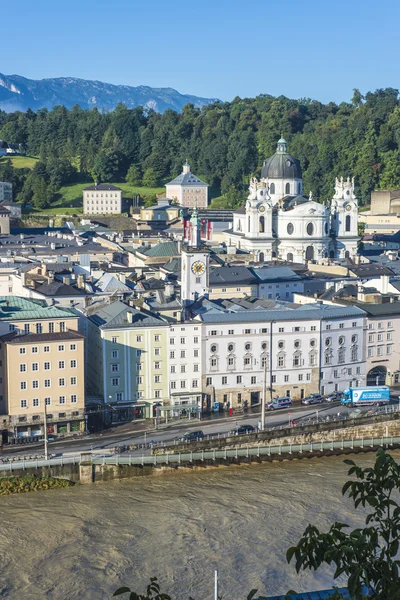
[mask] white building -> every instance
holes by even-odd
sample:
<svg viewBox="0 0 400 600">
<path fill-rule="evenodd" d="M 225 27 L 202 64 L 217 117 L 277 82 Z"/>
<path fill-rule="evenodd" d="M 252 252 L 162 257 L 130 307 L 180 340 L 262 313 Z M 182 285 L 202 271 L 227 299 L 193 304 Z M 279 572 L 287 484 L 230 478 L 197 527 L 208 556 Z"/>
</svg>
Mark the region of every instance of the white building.
<svg viewBox="0 0 400 600">
<path fill-rule="evenodd" d="M 341 391 L 351 385 L 356 386 L 365 384 L 365 366 L 364 333 L 365 313 L 358 307 L 331 306 L 316 304 L 298 308 L 279 307 L 267 310 L 258 305 L 248 310 L 240 302 L 224 308 L 210 301 L 205 301 L 203 305 L 195 308 L 196 320 L 202 321 L 203 392 L 210 406 L 213 402 L 229 403 L 233 406 L 260 403 L 265 385 L 267 400 L 276 396 L 290 396 L 294 399 L 300 399 L 311 393 L 327 394 L 336 391 Z"/>
<path fill-rule="evenodd" d="M 168 369 L 169 375 L 168 379 L 170 394 L 170 401 L 171 405 L 176 407 L 176 412 L 187 409 L 196 412 L 202 408 L 202 355 L 201 346 L 202 342 L 201 333 L 201 323 L 193 322 L 171 324 L 168 333 Z"/>
<path fill-rule="evenodd" d="M 166 185 L 166 196 L 177 201 L 181 206 L 190 207 L 206 208 L 208 203 L 208 185 L 192 173 L 191 172 L 191 167 L 187 161 L 183 166 L 183 170 L 181 174 Z"/>
<path fill-rule="evenodd" d="M 12 201 L 12 183 L 6 182 L 0 182 L 0 202 L 7 201 Z"/>
<path fill-rule="evenodd" d="M 234 212 L 233 228 L 226 233 L 227 245 L 253 252 L 260 262 L 277 257 L 288 261 L 301 262 L 331 258 L 342 258 L 355 256 L 357 252 L 358 234 L 357 228 L 358 218 L 358 204 L 354 192 L 354 180 L 336 179 L 334 196 L 330 208 L 312 200 L 312 193 L 308 198 L 302 195 L 302 172 L 299 162 L 288 153 L 286 140 L 280 139 L 278 144 L 276 153 L 264 162 L 260 182 L 255 177 L 250 181 L 249 194 L 245 209 Z"/>
<path fill-rule="evenodd" d="M 110 184 L 99 184 L 95 183 L 95 184 L 83 190 L 83 213 L 86 215 L 104 215 L 121 214 L 122 210 L 122 190 L 119 188 Z"/>
</svg>

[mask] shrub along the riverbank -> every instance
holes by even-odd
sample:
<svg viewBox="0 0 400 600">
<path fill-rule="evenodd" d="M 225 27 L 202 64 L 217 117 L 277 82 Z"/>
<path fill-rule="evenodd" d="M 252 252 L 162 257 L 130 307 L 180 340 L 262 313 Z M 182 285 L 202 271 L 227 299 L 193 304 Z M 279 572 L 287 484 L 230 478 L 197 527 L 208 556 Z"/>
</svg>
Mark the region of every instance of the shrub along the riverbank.
<svg viewBox="0 0 400 600">
<path fill-rule="evenodd" d="M 64 479 L 57 479 L 49 477 L 23 476 L 21 477 L 14 477 L 0 478 L 0 495 L 18 494 L 21 493 L 35 491 L 69 487 L 73 485 L 73 483 Z"/>
</svg>

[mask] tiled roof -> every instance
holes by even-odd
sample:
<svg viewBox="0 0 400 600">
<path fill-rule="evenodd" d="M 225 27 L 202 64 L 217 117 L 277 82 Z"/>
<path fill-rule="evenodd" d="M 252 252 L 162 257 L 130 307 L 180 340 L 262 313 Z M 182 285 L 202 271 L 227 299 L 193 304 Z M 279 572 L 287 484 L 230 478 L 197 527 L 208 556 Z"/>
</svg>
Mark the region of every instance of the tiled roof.
<svg viewBox="0 0 400 600">
<path fill-rule="evenodd" d="M 106 190 L 117 191 L 122 191 L 121 189 L 113 185 L 106 183 L 102 184 L 93 185 L 85 188 L 84 187 L 84 191 L 102 191 Z"/>
<path fill-rule="evenodd" d="M 247 267 L 239 266 L 217 267 L 210 272 L 209 279 L 209 284 L 214 285 L 245 284 L 258 283 L 257 279 L 251 271 Z"/>
<path fill-rule="evenodd" d="M 190 172 L 188 173 L 182 173 L 165 185 L 172 185 L 193 186 L 209 186 L 192 173 Z"/>
<path fill-rule="evenodd" d="M 67 308 L 61 308 L 57 306 L 49 306 L 43 301 L 11 296 L 0 296 L 0 321 L 7 321 L 41 319 L 53 319 L 70 318 L 77 315 L 76 313 Z"/>
<path fill-rule="evenodd" d="M 53 297 L 53 296 L 58 297 L 80 296 L 85 295 L 85 290 L 83 290 L 71 285 L 62 282 L 54 281 L 53 282 L 40 285 L 36 289 L 37 292 L 46 296 Z"/>
<path fill-rule="evenodd" d="M 239 312 L 213 312 L 213 314 L 206 312 L 200 315 L 200 319 L 206 323 L 243 323 L 267 321 L 300 321 L 338 318 L 357 317 L 364 316 L 365 312 L 358 307 L 348 306 L 311 305 L 304 305 L 296 309 L 284 309 L 280 308 L 276 310 L 239 310 Z"/>
<path fill-rule="evenodd" d="M 89 314 L 89 319 L 103 329 L 125 328 L 132 327 L 160 326 L 166 324 L 164 320 L 155 316 L 148 312 L 131 307 L 119 301 L 117 301 L 110 304 L 104 305 L 95 311 Z M 132 324 L 128 320 L 128 312 L 132 314 Z"/>
<path fill-rule="evenodd" d="M 167 257 L 165 258 L 179 256 L 178 246 L 175 242 L 169 241 L 165 242 L 161 242 L 149 248 L 145 249 L 139 249 L 138 252 L 152 258 L 159 257 Z"/>
<path fill-rule="evenodd" d="M 253 268 L 252 271 L 257 278 L 262 282 L 276 281 L 281 280 L 287 281 L 288 280 L 297 280 L 301 279 L 299 275 L 295 273 L 292 269 L 286 266 L 280 267 L 269 267 Z"/>
<path fill-rule="evenodd" d="M 6 335 L 1 338 L 4 342 L 14 344 L 36 343 L 40 342 L 59 341 L 63 341 L 80 339 L 84 339 L 86 337 L 77 331 L 69 330 L 65 332 L 61 332 L 38 334 L 33 333 L 31 334 L 23 334 L 11 333 Z"/>
<path fill-rule="evenodd" d="M 116 277 L 110 273 L 104 273 L 97 282 L 96 285 L 97 288 L 104 292 L 117 292 L 115 291 L 126 293 L 130 292 L 132 290 L 128 286 L 123 283 Z"/>
</svg>

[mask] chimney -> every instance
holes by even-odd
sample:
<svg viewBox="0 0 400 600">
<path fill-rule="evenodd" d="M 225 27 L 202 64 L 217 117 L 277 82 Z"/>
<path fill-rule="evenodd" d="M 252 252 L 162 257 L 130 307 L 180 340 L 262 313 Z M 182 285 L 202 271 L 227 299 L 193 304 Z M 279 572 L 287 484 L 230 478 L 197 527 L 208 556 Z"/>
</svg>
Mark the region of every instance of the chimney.
<svg viewBox="0 0 400 600">
<path fill-rule="evenodd" d="M 85 278 L 83 274 L 78 274 L 77 277 L 77 287 L 80 289 L 85 289 Z"/>
<path fill-rule="evenodd" d="M 64 285 L 70 285 L 71 281 L 71 279 L 70 275 L 64 275 L 62 279 Z"/>
<path fill-rule="evenodd" d="M 128 311 L 127 314 L 127 319 L 128 323 L 133 323 L 133 313 L 130 311 Z"/>
<path fill-rule="evenodd" d="M 118 277 L 119 277 L 120 282 L 124 284 L 126 283 L 126 277 L 124 273 L 119 273 Z"/>
<path fill-rule="evenodd" d="M 381 278 L 381 292 L 382 294 L 386 294 L 388 293 L 389 277 L 388 275 L 382 275 Z"/>
<path fill-rule="evenodd" d="M 171 282 L 167 282 L 165 285 L 165 296 L 167 300 L 169 300 L 173 297 L 174 293 L 174 286 Z"/>
<path fill-rule="evenodd" d="M 52 250 L 55 250 L 56 248 L 56 244 L 53 242 L 52 241 L 51 245 L 50 245 Z"/>
<path fill-rule="evenodd" d="M 49 283 L 50 283 L 54 281 L 54 271 L 49 271 L 48 274 L 48 279 Z"/>
</svg>

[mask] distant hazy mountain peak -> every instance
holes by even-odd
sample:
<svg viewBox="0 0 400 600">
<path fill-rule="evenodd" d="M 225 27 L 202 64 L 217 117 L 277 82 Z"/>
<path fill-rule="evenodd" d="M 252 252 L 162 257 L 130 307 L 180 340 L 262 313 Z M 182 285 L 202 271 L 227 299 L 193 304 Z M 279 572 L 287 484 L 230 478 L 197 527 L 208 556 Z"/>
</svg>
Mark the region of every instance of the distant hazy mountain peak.
<svg viewBox="0 0 400 600">
<path fill-rule="evenodd" d="M 135 87 L 124 85 L 117 85 L 71 77 L 50 78 L 39 80 L 31 80 L 18 75 L 4 75 L 0 73 L 0 109 L 10 112 L 19 110 L 24 112 L 29 108 L 36 110 L 40 108 L 51 108 L 57 105 L 63 105 L 69 108 L 77 104 L 84 108 L 91 108 L 96 107 L 101 110 L 113 110 L 120 101 L 130 108 L 142 106 L 162 112 L 170 108 L 180 112 L 185 104 L 191 103 L 199 107 L 215 102 L 216 98 L 209 99 L 180 93 L 172 88 L 152 88 L 144 85 Z"/>
</svg>

